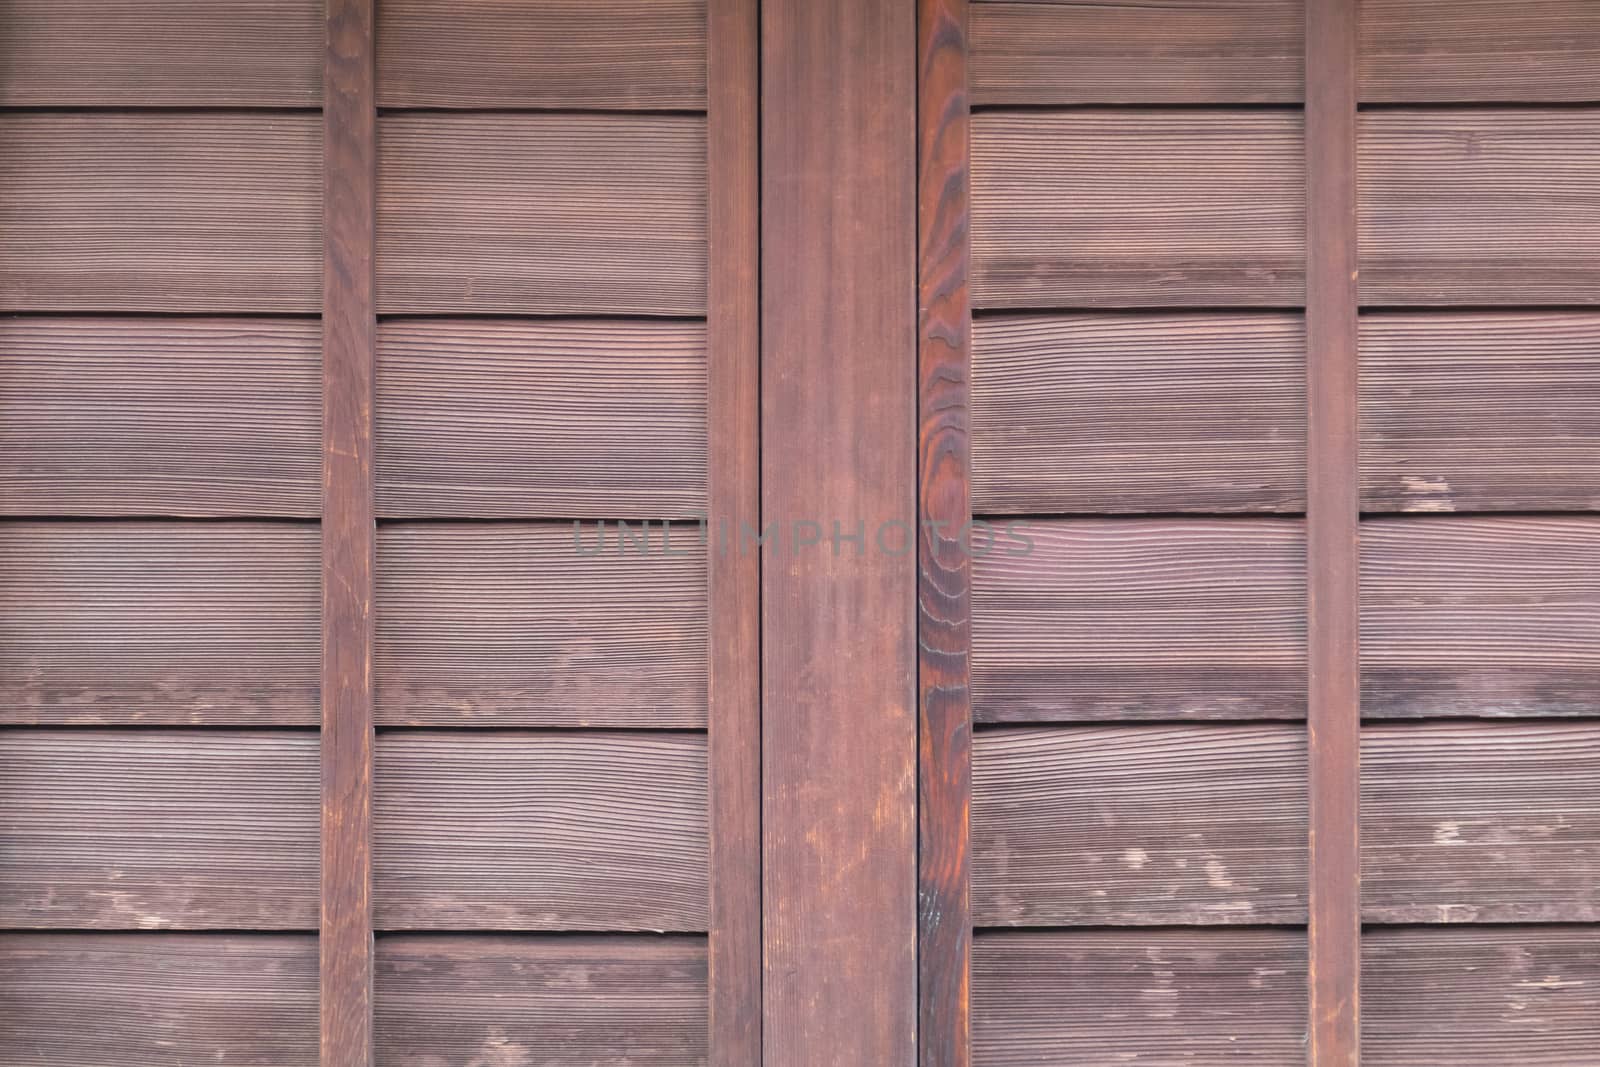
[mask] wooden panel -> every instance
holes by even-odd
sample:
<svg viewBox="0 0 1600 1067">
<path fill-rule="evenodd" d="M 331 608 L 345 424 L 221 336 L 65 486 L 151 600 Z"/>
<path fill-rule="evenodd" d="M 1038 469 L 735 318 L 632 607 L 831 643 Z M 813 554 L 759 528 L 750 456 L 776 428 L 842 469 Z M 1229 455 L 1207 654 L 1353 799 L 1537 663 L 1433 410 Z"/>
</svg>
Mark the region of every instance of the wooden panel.
<svg viewBox="0 0 1600 1067">
<path fill-rule="evenodd" d="M 6 33 L 0 36 L 0 106 L 317 106 L 321 88 L 322 7 L 313 0 L 147 0 L 134 4 L 109 0 L 7 0 L 4 9 Z"/>
<path fill-rule="evenodd" d="M 12 730 L 0 733 L 0 835 L 6 840 L 6 862 L 0 869 L 0 924 L 10 927 L 313 929 L 317 923 L 318 794 L 317 738 L 314 733 L 289 732 Z"/>
<path fill-rule="evenodd" d="M 1244 0 L 1223 4 L 1194 0 L 1156 0 L 1152 3 L 1110 4 L 1088 0 L 1012 0 L 971 4 L 972 100 L 978 105 L 1297 103 L 1303 96 L 1303 0 Z"/>
<path fill-rule="evenodd" d="M 314 936 L 283 934 L 10 934 L 0 935 L 0 1032 L 0 1057 L 11 1067 L 171 1067 L 175 1064 L 225 1063 L 242 1067 L 317 1067 L 317 942 Z"/>
<path fill-rule="evenodd" d="M 1362 527 L 1363 714 L 1369 717 L 1496 715 L 1593 715 L 1600 704 L 1600 517 L 1505 517 L 1368 520 Z"/>
<path fill-rule="evenodd" d="M 1363 1063 L 1371 1067 L 1497 1067 L 1513 1063 L 1523 1067 L 1569 1067 L 1591 1060 L 1600 1044 L 1600 941 L 1593 928 L 1476 927 L 1468 928 L 1374 928 L 1363 937 Z"/>
<path fill-rule="evenodd" d="M 1396 724 L 1366 728 L 1361 744 L 1362 912 L 1365 920 L 1381 922 L 1443 922 L 1600 921 L 1600 728 L 1592 724 L 1467 723 L 1463 724 Z"/>
<path fill-rule="evenodd" d="M 379 104 L 384 107 L 651 108 L 701 109 L 706 106 L 706 0 L 462 0 L 443 6 L 431 0 L 388 0 L 379 21 Z"/>
<path fill-rule="evenodd" d="M 1305 456 L 1305 356 L 1303 323 L 1298 315 L 1190 314 L 1147 316 L 1091 315 L 987 317 L 973 324 L 973 508 L 981 513 L 1304 510 Z"/>
<path fill-rule="evenodd" d="M 0 116 L 0 142 L 8 147 L 0 162 L 0 310 L 100 310 L 313 312 L 319 307 L 320 128 L 316 115 L 193 114 L 14 113 Z"/>
<path fill-rule="evenodd" d="M 1303 1063 L 1306 1026 L 1306 947 L 1303 933 L 1283 930 L 1175 930 L 1163 931 L 1000 932 L 980 934 L 974 947 L 973 1062 L 977 1067 L 1033 1067 L 1040 1064 L 1135 1062 L 1160 1067 L 1230 1065 L 1243 1061 L 1285 1064 Z"/>
<path fill-rule="evenodd" d="M 1593 102 L 1600 98 L 1600 7 L 1587 0 L 1528 0 L 1510 5 L 1501 0 L 1363 0 L 1361 7 L 1361 91 L 1363 100 L 1378 102 Z"/>
<path fill-rule="evenodd" d="M 1363 508 L 1381 511 L 1532 510 L 1600 510 L 1600 315 L 1551 312 L 1369 314 L 1361 325 Z"/>
<path fill-rule="evenodd" d="M 1306 743 L 1299 727 L 1269 726 L 1152 726 L 1093 728 L 1028 728 L 980 732 L 974 740 L 972 817 L 974 922 L 982 925 L 1071 925 L 1304 922 L 1306 914 Z"/>
<path fill-rule="evenodd" d="M 271 319 L 15 318 L 0 319 L 0 511 L 14 515 L 319 515 L 319 332 L 315 322 Z"/>
<path fill-rule="evenodd" d="M 315 527 L 289 524 L 116 522 L 112 523 L 11 523 L 0 526 L 0 720 L 11 723 L 274 724 L 315 725 L 318 699 L 318 533 Z"/>
<path fill-rule="evenodd" d="M 386 725 L 461 725 L 701 727 L 706 726 L 707 644 L 706 551 L 694 526 L 671 527 L 670 555 L 660 524 L 648 531 L 650 551 L 620 546 L 616 524 L 607 525 L 600 553 L 600 526 L 430 525 L 384 527 L 379 540 L 376 673 L 378 721 Z M 641 536 L 640 524 L 631 525 L 633 538 Z"/>
<path fill-rule="evenodd" d="M 1198 718 L 1300 718 L 1305 709 L 1305 550 L 1301 522 L 1284 519 L 1020 521 L 986 553 L 976 532 L 973 565 L 973 682 L 975 719 L 988 722 Z"/>
<path fill-rule="evenodd" d="M 439 1064 L 526 1065 L 549 1063 L 625 1064 L 640 1067 L 693 1067 L 707 1063 L 707 959 L 704 939 L 579 936 L 559 938 L 456 935 L 398 935 L 379 938 L 376 977 L 376 1063 L 381 1067 L 434 1067 Z"/>
<path fill-rule="evenodd" d="M 379 735 L 374 806 L 375 843 L 374 899 L 378 929 L 705 930 L 707 910 L 706 745 L 703 735 L 641 734 L 411 732 Z"/>
<path fill-rule="evenodd" d="M 1297 305 L 1304 295 L 1305 193 L 1301 115 L 1288 111 L 1076 111 L 979 114 L 973 118 L 973 301 L 976 306 L 1039 308 L 1059 306 Z"/>
<path fill-rule="evenodd" d="M 568 322 L 403 320 L 384 324 L 379 333 L 377 478 L 379 513 L 391 516 L 538 516 L 607 518 L 679 518 L 705 512 L 708 438 L 705 328 L 701 323 L 633 321 Z"/>
<path fill-rule="evenodd" d="M 704 314 L 706 294 L 706 143 L 703 117 L 666 115 L 455 114 L 390 115 L 380 121 L 380 195 L 377 261 L 380 312 L 451 312 Z"/>
<path fill-rule="evenodd" d="M 1395 110 L 1363 113 L 1361 120 L 1360 172 L 1361 296 L 1365 304 L 1600 304 L 1600 110 Z"/>
</svg>

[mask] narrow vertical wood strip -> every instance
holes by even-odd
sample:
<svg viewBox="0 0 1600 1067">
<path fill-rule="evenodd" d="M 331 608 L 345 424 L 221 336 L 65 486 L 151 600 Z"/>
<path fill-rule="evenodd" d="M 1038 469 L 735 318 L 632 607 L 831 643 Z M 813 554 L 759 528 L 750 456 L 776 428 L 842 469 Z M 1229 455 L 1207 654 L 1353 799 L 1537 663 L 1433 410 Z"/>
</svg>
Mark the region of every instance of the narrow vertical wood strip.
<svg viewBox="0 0 1600 1067">
<path fill-rule="evenodd" d="M 967 0 L 918 0 L 919 429 L 918 632 L 919 644 L 919 1034 L 921 1067 L 966 1067 L 970 1062 L 970 985 L 971 939 L 969 824 L 971 788 L 970 569 L 963 533 L 971 517 L 969 412 L 971 311 L 969 297 L 967 30 Z"/>
<path fill-rule="evenodd" d="M 1359 1061 L 1359 866 L 1357 813 L 1359 781 L 1358 540 L 1357 276 L 1356 121 L 1357 0 L 1308 0 L 1306 125 L 1308 198 L 1307 354 L 1308 358 L 1308 696 L 1310 821 L 1309 851 L 1310 1067 L 1354 1067 Z"/>
<path fill-rule="evenodd" d="M 328 0 L 324 112 L 324 208 L 322 596 L 322 832 L 320 962 L 321 1062 L 325 1067 L 364 1067 L 372 1062 L 371 782 L 372 776 L 372 602 L 375 531 L 372 459 L 373 372 L 376 333 L 373 260 L 376 189 L 376 133 L 373 0 Z"/>
</svg>

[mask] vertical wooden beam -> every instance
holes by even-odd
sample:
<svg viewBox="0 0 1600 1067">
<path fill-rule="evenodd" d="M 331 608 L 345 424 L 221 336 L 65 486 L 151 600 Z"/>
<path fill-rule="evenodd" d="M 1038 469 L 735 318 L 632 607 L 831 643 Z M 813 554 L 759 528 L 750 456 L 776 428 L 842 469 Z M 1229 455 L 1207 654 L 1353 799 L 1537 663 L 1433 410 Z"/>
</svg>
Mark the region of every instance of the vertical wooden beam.
<svg viewBox="0 0 1600 1067">
<path fill-rule="evenodd" d="M 1360 710 L 1358 643 L 1359 534 L 1357 306 L 1357 0 L 1308 0 L 1306 123 L 1308 194 L 1307 344 L 1309 399 L 1308 486 L 1310 833 L 1310 1064 L 1314 1067 L 1354 1067 L 1359 1061 L 1359 967 L 1360 945 L 1358 818 Z"/>
<path fill-rule="evenodd" d="M 762 242 L 762 491 L 764 527 L 777 535 L 763 548 L 764 1067 L 911 1067 L 915 1059 L 916 993 L 915 435 L 916 425 L 915 5 L 901 0 L 762 0 Z"/>
<path fill-rule="evenodd" d="M 326 1067 L 364 1067 L 372 1062 L 371 782 L 372 776 L 372 601 L 375 537 L 372 458 L 372 430 L 375 332 L 373 247 L 375 238 L 376 138 L 373 0 L 327 0 L 324 112 L 323 498 L 322 503 L 322 832 L 320 962 L 321 1063 Z"/>
</svg>

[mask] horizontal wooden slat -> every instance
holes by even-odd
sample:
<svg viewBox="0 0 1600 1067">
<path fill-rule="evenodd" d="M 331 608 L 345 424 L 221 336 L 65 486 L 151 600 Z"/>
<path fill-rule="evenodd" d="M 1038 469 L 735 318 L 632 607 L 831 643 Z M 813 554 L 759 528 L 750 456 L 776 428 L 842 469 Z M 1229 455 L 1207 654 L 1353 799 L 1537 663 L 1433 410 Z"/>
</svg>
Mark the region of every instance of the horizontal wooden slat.
<svg viewBox="0 0 1600 1067">
<path fill-rule="evenodd" d="M 622 547 L 617 524 L 584 523 L 576 533 L 570 524 L 397 525 L 381 529 L 378 547 L 375 670 L 377 722 L 386 725 L 458 725 L 702 727 L 706 724 L 708 649 L 706 554 L 695 526 L 650 527 L 648 553 L 638 547 L 642 524 L 630 524 L 630 545 Z"/>
<path fill-rule="evenodd" d="M 1371 718 L 1485 715 L 1594 715 L 1600 708 L 1600 516 L 1446 517 L 1370 519 L 1361 526 L 1363 714 Z"/>
<path fill-rule="evenodd" d="M 1503 1067 L 1570 1067 L 1592 1061 L 1600 1047 L 1600 934 L 1592 927 L 1449 927 L 1445 928 L 1372 928 L 1362 938 L 1362 1062 L 1369 1067 Z"/>
<path fill-rule="evenodd" d="M 1296 111 L 1099 111 L 982 113 L 972 119 L 972 209 L 973 303 L 980 307 L 1159 306 L 1279 306 L 1303 301 L 1305 208 L 1302 117 Z"/>
<path fill-rule="evenodd" d="M 10 1067 L 163 1067 L 211 1063 L 259 1067 L 318 1067 L 317 946 L 315 935 L 162 934 L 3 934 L 0 944 L 0 1059 Z"/>
<path fill-rule="evenodd" d="M 973 741 L 972 908 L 975 925 L 1063 925 L 1304 922 L 1306 915 L 1306 744 L 1300 727 L 1274 726 L 1150 726 L 1091 728 L 1032 728 L 979 732 Z"/>
<path fill-rule="evenodd" d="M 1305 709 L 1305 554 L 1302 522 L 1285 519 L 1145 519 L 1022 521 L 1011 527 L 1012 535 L 986 554 L 975 537 L 972 565 L 972 678 L 974 718 L 981 722 L 1202 718 L 1301 718 Z M 1032 545 L 1026 555 L 1018 551 L 1023 538 Z"/>
<path fill-rule="evenodd" d="M 376 751 L 374 798 L 374 909 L 378 929 L 706 930 L 708 899 L 706 742 L 699 734 L 407 732 L 380 735 Z"/>
<path fill-rule="evenodd" d="M 0 523 L 0 721 L 13 723 L 150 724 L 317 724 L 319 686 L 319 536 L 313 525 L 228 522 L 198 524 L 141 522 L 31 523 Z"/>
<path fill-rule="evenodd" d="M 69 318 L 0 318 L 0 513 L 46 515 L 280 515 L 316 517 L 319 511 L 320 459 L 320 328 L 315 322 L 277 319 Z"/>
<path fill-rule="evenodd" d="M 1467 723 L 1463 724 L 1392 724 L 1366 728 L 1362 739 L 1362 915 L 1370 922 L 1447 922 L 1600 921 L 1600 724 Z"/>
<path fill-rule="evenodd" d="M 973 102 L 980 105 L 1294 103 L 1303 98 L 1303 0 L 1239 0 L 1224 4 L 1194 0 L 1158 0 L 1136 4 L 1109 4 L 1092 0 L 1011 0 L 970 4 L 970 79 Z"/>
<path fill-rule="evenodd" d="M 379 122 L 378 305 L 381 312 L 440 312 L 704 314 L 706 287 L 706 147 L 703 117 L 670 115 L 466 114 L 389 115 Z"/>
<path fill-rule="evenodd" d="M 626 1064 L 635 1067 L 693 1067 L 707 1063 L 707 954 L 704 939 L 585 936 L 551 938 L 486 935 L 397 935 L 378 938 L 375 969 L 376 1063 L 379 1067 L 433 1067 L 441 1065 Z"/>
<path fill-rule="evenodd" d="M 661 321 L 591 321 L 400 320 L 380 326 L 377 389 L 377 500 L 380 515 L 635 518 L 682 518 L 705 511 L 708 439 L 705 328 L 701 323 Z"/>
<path fill-rule="evenodd" d="M 378 102 L 383 107 L 523 107 L 704 109 L 706 99 L 706 0 L 457 0 L 445 6 L 431 0 L 387 0 L 378 23 Z"/>
<path fill-rule="evenodd" d="M 1383 511 L 1600 510 L 1600 314 L 1548 312 L 1423 312 L 1367 315 L 1361 325 L 1363 508 Z"/>
<path fill-rule="evenodd" d="M 1148 1064 L 1163 1067 L 1220 1067 L 1245 1062 L 1285 1065 L 1303 1063 L 1306 1020 L 1306 948 L 1304 932 L 1281 930 L 1142 930 L 1134 931 L 986 932 L 974 938 L 972 967 L 972 1063 L 977 1067 L 1037 1067 L 1044 1064 Z"/>
<path fill-rule="evenodd" d="M 1081 314 L 985 317 L 973 323 L 972 412 L 972 502 L 978 513 L 1303 510 L 1305 458 L 1305 334 L 1298 314 L 1187 314 L 1155 315 Z"/>
<path fill-rule="evenodd" d="M 1456 111 L 1431 109 L 1366 112 L 1360 117 L 1360 297 L 1365 304 L 1600 304 L 1600 110 L 1481 109 Z"/>
<path fill-rule="evenodd" d="M 0 865 L 0 925 L 15 928 L 108 928 L 314 929 L 317 924 L 319 800 L 317 738 L 312 732 L 13 730 L 0 733 L 0 836 L 5 842 L 5 862 Z"/>
<path fill-rule="evenodd" d="M 0 279 L 0 310 L 113 310 L 247 312 L 316 312 L 321 306 L 321 123 L 314 114 L 143 113 L 12 113 L 0 119 Z"/>
<path fill-rule="evenodd" d="M 1600 101 L 1600 7 L 1591 0 L 1406 0 L 1363 0 L 1361 9 L 1360 92 L 1364 100 L 1375 102 L 1491 102 Z"/>
</svg>

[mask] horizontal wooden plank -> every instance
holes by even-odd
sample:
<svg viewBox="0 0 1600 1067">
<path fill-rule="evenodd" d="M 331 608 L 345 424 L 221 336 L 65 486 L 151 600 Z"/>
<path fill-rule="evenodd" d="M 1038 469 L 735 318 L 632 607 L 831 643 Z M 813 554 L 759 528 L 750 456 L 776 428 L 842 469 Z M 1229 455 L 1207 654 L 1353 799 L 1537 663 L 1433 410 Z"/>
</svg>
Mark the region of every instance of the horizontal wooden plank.
<svg viewBox="0 0 1600 1067">
<path fill-rule="evenodd" d="M 1363 0 L 1361 9 L 1360 92 L 1364 100 L 1374 102 L 1597 102 L 1600 92 L 1600 8 L 1590 0 L 1525 0 L 1511 5 L 1502 0 Z"/>
<path fill-rule="evenodd" d="M 972 326 L 972 509 L 984 514 L 1303 510 L 1305 491 L 1305 333 L 1298 314 L 1130 314 L 1030 315 L 979 318 Z"/>
<path fill-rule="evenodd" d="M 374 911 L 378 929 L 603 930 L 705 931 L 708 906 L 706 737 L 701 734 L 406 732 L 381 734 L 376 748 L 374 790 Z"/>
<path fill-rule="evenodd" d="M 695 527 L 630 524 L 629 543 L 623 546 L 617 524 L 584 523 L 576 532 L 570 524 L 389 525 L 379 530 L 375 655 L 376 717 L 381 725 L 419 725 L 704 727 L 707 707 L 708 619 L 706 552 Z M 648 552 L 638 547 L 640 537 L 648 537 Z"/>
<path fill-rule="evenodd" d="M 1593 927 L 1372 928 L 1362 938 L 1362 1062 L 1370 1067 L 1502 1067 L 1572 1067 L 1592 1059 L 1600 1045 L 1600 936 Z"/>
<path fill-rule="evenodd" d="M 974 739 L 971 819 L 973 921 L 978 926 L 1305 922 L 1306 916 L 1306 741 L 1300 726 L 1142 726 L 1135 727 L 1027 728 L 978 732 Z"/>
<path fill-rule="evenodd" d="M 316 517 L 320 509 L 320 327 L 316 322 L 279 319 L 89 318 L 0 318 L 0 513 L 11 515 L 276 515 Z"/>
<path fill-rule="evenodd" d="M 1600 706 L 1600 516 L 1450 516 L 1370 519 L 1362 525 L 1361 620 L 1364 716 L 1375 718 L 1488 715 L 1593 715 Z"/>
<path fill-rule="evenodd" d="M 1362 452 L 1362 505 L 1368 511 L 1600 510 L 1600 314 L 1549 312 L 1439 312 L 1368 314 L 1361 323 Z"/>
<path fill-rule="evenodd" d="M 1303 523 L 1285 518 L 1022 520 L 988 553 L 975 535 L 972 565 L 972 685 L 974 718 L 981 722 L 1074 721 L 1105 719 L 1246 718 L 1302 718 L 1305 711 L 1305 556 Z"/>
<path fill-rule="evenodd" d="M 377 504 L 380 515 L 678 519 L 705 512 L 707 497 L 708 404 L 705 327 L 703 323 L 664 321 L 590 321 L 398 320 L 380 326 L 377 385 Z"/>
<path fill-rule="evenodd" d="M 376 1063 L 384 1067 L 434 1067 L 439 1064 L 530 1065 L 537 1063 L 625 1064 L 640 1067 L 694 1067 L 707 1063 L 707 953 L 704 939 L 683 937 L 572 936 L 555 939 L 532 936 L 462 935 L 393 935 L 378 938 L 375 969 Z"/>
<path fill-rule="evenodd" d="M 0 732 L 0 831 L 5 841 L 5 863 L 0 865 L 0 925 L 12 928 L 106 928 L 316 929 L 318 912 L 319 800 L 318 739 L 314 732 L 11 730 Z"/>
<path fill-rule="evenodd" d="M 14 522 L 0 524 L 0 720 L 7 723 L 313 725 L 318 722 L 319 666 L 319 536 L 315 526 L 277 523 Z"/>
<path fill-rule="evenodd" d="M 536 108 L 702 109 L 706 106 L 707 20 L 705 0 L 460 0 L 444 6 L 430 0 L 387 0 L 378 23 L 378 103 L 384 107 Z"/>
<path fill-rule="evenodd" d="M 1379 922 L 1455 922 L 1600 921 L 1600 724 L 1433 723 L 1381 725 L 1364 729 L 1362 748 L 1362 907 L 1364 919 Z"/>
<path fill-rule="evenodd" d="M 378 302 L 379 312 L 629 313 L 697 316 L 704 314 L 706 294 L 706 145 L 704 117 L 667 115 L 471 114 L 389 114 L 379 121 Z"/>
<path fill-rule="evenodd" d="M 1198 0 L 1158 0 L 1136 4 L 1108 4 L 1091 0 L 1010 0 L 972 3 L 969 10 L 970 85 L 973 102 L 980 105 L 1296 103 L 1304 97 L 1304 0 L 1239 0 L 1223 4 Z"/>
<path fill-rule="evenodd" d="M 1302 116 L 1296 111 L 1085 111 L 980 113 L 972 117 L 972 285 L 974 306 L 1028 308 L 1087 306 L 1280 306 L 1300 304 L 1304 295 L 1305 190 Z"/>
<path fill-rule="evenodd" d="M 321 305 L 321 122 L 316 114 L 158 113 L 44 113 L 0 114 L 0 254 L 0 310 L 110 310 L 244 312 L 317 312 Z"/>
<path fill-rule="evenodd" d="M 977 1067 L 1035 1067 L 1042 1064 L 1097 1064 L 1124 1063 L 1218 1067 L 1244 1062 L 1295 1064 L 1303 1062 L 1307 1007 L 1305 934 L 1298 930 L 983 931 L 974 939 L 972 967 L 972 1063 Z"/>
<path fill-rule="evenodd" d="M 244 1067 L 315 1067 L 318 1063 L 318 949 L 315 935 L 275 934 L 185 934 L 164 932 L 109 934 L 2 934 L 0 945 L 0 1059 L 12 1067 L 171 1067 L 176 1064 L 222 1063 Z"/>
<path fill-rule="evenodd" d="M 1363 304 L 1477 305 L 1600 304 L 1600 110 L 1538 109 L 1408 110 L 1366 111 L 1360 119 L 1360 288 Z"/>
</svg>

